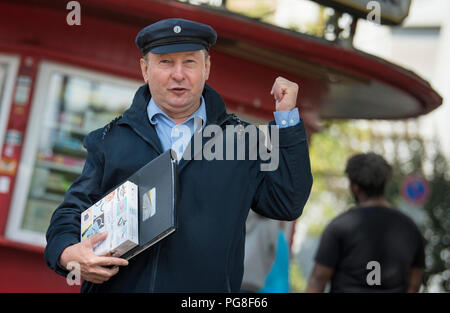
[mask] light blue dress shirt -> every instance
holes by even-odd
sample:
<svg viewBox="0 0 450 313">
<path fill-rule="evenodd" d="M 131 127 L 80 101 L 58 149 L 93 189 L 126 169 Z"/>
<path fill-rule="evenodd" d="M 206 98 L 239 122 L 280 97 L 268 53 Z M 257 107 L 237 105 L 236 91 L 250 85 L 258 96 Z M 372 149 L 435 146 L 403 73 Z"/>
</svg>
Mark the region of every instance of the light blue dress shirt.
<svg viewBox="0 0 450 313">
<path fill-rule="evenodd" d="M 164 152 L 171 148 L 177 153 L 178 161 L 179 161 L 195 130 L 203 129 L 206 123 L 206 108 L 204 98 L 201 96 L 201 104 L 199 108 L 183 122 L 177 125 L 154 101 L 152 97 L 147 107 L 148 118 L 151 124 L 155 125 L 156 131 L 161 143 Z"/>
<path fill-rule="evenodd" d="M 183 122 L 177 125 L 154 101 L 152 97 L 147 106 L 147 112 L 150 123 L 155 125 L 156 131 L 161 143 L 164 152 L 171 148 L 177 153 L 179 161 L 195 130 L 203 129 L 206 123 L 206 108 L 204 98 L 201 96 L 201 105 L 196 111 Z M 300 121 L 300 118 L 298 108 L 295 108 L 290 111 L 277 111 L 273 113 L 274 115 L 275 121 L 279 128 L 284 128 L 297 125 Z"/>
</svg>

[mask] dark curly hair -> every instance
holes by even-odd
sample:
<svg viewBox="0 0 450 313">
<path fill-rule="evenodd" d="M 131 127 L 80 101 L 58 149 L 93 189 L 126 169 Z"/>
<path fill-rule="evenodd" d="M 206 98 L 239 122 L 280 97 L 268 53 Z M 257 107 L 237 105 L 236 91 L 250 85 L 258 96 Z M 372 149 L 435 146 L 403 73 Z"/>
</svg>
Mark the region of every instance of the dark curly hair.
<svg viewBox="0 0 450 313">
<path fill-rule="evenodd" d="M 385 186 L 387 182 L 391 177 L 392 173 L 392 168 L 382 156 L 374 153 L 364 153 L 362 154 L 357 154 L 351 157 L 347 162 L 345 171 L 351 183 L 359 186 L 366 195 L 370 197 L 377 196 L 382 196 L 384 193 Z"/>
</svg>

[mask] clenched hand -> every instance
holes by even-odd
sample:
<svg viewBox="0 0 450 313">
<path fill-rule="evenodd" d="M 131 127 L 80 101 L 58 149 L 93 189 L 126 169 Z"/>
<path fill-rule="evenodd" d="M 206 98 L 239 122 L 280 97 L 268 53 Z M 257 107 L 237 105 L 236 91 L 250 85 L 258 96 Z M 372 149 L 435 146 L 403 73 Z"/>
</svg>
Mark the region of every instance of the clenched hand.
<svg viewBox="0 0 450 313">
<path fill-rule="evenodd" d="M 274 96 L 276 103 L 276 111 L 289 111 L 295 108 L 296 104 L 299 87 L 296 83 L 290 81 L 282 77 L 278 77 L 275 81 L 272 88 L 270 94 Z"/>
</svg>

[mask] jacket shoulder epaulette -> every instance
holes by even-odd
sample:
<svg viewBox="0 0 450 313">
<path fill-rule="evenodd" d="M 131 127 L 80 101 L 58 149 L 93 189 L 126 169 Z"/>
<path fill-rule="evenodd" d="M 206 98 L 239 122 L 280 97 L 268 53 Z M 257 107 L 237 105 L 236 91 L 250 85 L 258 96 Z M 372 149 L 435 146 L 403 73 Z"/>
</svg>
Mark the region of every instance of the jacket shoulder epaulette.
<svg viewBox="0 0 450 313">
<path fill-rule="evenodd" d="M 119 115 L 108 123 L 103 129 L 102 139 L 104 139 L 106 135 L 117 122 L 118 120 L 122 118 L 122 115 Z"/>
<path fill-rule="evenodd" d="M 231 118 L 230 122 L 237 125 L 244 125 L 242 126 L 246 127 L 251 124 L 250 123 L 242 120 L 234 113 L 232 113 L 230 114 Z"/>
</svg>

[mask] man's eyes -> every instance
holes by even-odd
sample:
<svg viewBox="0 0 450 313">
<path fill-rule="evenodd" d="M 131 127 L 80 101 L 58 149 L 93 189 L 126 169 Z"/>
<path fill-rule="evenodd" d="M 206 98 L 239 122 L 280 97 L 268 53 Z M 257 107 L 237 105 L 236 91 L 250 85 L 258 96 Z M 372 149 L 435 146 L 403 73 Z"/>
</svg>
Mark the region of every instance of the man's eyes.
<svg viewBox="0 0 450 313">
<path fill-rule="evenodd" d="M 161 64 L 171 64 L 174 62 L 172 61 L 167 59 L 163 59 L 158 62 Z M 188 64 L 192 64 L 196 63 L 196 60 L 192 59 L 186 59 L 188 60 L 184 60 L 183 63 Z"/>
</svg>

